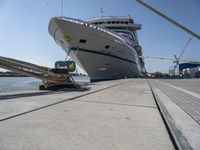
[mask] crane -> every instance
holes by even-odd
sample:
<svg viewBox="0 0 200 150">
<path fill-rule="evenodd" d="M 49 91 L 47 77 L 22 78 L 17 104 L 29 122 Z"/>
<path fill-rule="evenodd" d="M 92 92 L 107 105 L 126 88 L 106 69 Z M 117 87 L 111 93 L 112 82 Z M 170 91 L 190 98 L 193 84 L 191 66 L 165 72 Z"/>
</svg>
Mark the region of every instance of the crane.
<svg viewBox="0 0 200 150">
<path fill-rule="evenodd" d="M 159 11 L 154 8 L 146 3 L 142 0 L 134 0 L 145 7 L 156 14 L 165 19 L 179 28 L 188 33 L 197 39 L 200 40 L 200 35 L 199 35 L 186 27 L 183 25 L 182 25 L 176 21 Z M 175 54 L 174 57 L 175 57 L 174 60 L 170 58 L 154 57 L 150 56 L 142 57 L 145 58 L 153 59 L 166 60 L 173 60 L 173 63 L 177 63 L 176 64 L 174 67 L 175 70 L 179 65 L 180 61 L 190 63 L 195 63 L 200 64 L 200 62 L 195 61 L 181 60 L 181 58 L 187 47 L 191 41 L 191 37 L 188 41 L 178 57 Z M 178 76 L 179 74 L 179 68 L 178 70 Z"/>
<path fill-rule="evenodd" d="M 185 51 L 192 39 L 193 38 L 190 38 L 185 45 L 180 54 L 178 58 L 176 55 L 174 55 L 175 59 L 174 63 L 176 63 L 175 68 L 176 69 L 178 65 L 179 67 L 180 60 L 183 55 Z"/>
<path fill-rule="evenodd" d="M 169 61 L 173 61 L 174 64 L 175 62 L 174 69 L 177 69 L 180 63 L 180 62 L 191 63 L 196 64 L 200 64 L 200 62 L 196 61 L 184 60 L 181 59 L 185 51 L 190 43 L 192 39 L 191 37 L 186 43 L 183 49 L 182 49 L 180 54 L 178 58 L 175 54 L 174 57 L 175 58 L 169 58 L 154 56 L 140 56 L 144 59 L 149 59 L 160 60 Z M 178 68 L 177 73 L 179 75 L 180 75 L 179 70 Z"/>
</svg>

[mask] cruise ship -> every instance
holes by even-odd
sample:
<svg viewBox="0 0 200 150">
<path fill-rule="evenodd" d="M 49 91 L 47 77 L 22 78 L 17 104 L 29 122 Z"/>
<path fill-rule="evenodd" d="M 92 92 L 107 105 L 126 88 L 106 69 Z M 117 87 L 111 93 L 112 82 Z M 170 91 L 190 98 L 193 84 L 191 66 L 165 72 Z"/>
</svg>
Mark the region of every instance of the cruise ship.
<svg viewBox="0 0 200 150">
<path fill-rule="evenodd" d="M 84 69 L 89 76 L 91 81 L 100 80 L 107 80 L 124 78 L 139 77 L 143 75 L 144 70 L 144 62 L 142 58 L 142 49 L 138 42 L 137 31 L 141 29 L 141 25 L 135 23 L 133 19 L 129 16 L 123 17 L 107 16 L 103 16 L 101 13 L 100 17 L 92 18 L 84 21 L 82 20 L 65 17 L 54 17 L 50 20 L 48 29 L 50 34 L 58 45 L 67 52 L 67 56 L 71 57 L 80 67 Z"/>
</svg>

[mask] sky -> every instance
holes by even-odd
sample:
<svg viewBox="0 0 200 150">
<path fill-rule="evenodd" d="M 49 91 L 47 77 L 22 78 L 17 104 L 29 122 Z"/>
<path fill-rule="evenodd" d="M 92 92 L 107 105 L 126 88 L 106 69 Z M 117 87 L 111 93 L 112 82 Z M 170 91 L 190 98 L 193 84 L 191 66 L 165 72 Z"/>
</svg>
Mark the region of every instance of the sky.
<svg viewBox="0 0 200 150">
<path fill-rule="evenodd" d="M 66 54 L 55 42 L 48 32 L 48 24 L 51 17 L 64 15 L 65 16 L 84 20 L 92 17 L 99 16 L 99 11 L 102 6 L 104 10 L 104 15 L 109 16 L 125 16 L 129 15 L 133 17 L 136 23 L 142 24 L 142 29 L 138 31 L 139 42 L 143 49 L 143 56 L 153 56 L 173 58 L 175 54 L 179 55 L 184 46 L 191 36 L 167 21 L 155 14 L 136 2 L 135 0 L 63 0 L 63 14 L 61 14 L 61 0 L 0 0 L 0 56 L 3 56 L 22 60 L 45 66 L 54 67 L 55 61 L 61 60 L 65 60 Z M 150 5 L 174 19 L 180 23 L 200 35 L 200 0 L 144 0 Z M 193 38 L 183 55 L 182 59 L 197 61 L 200 61 L 200 40 Z M 146 70 L 149 72 L 161 71 L 167 73 L 169 68 L 173 63 L 169 61 L 151 60 L 146 59 L 145 62 Z"/>
</svg>

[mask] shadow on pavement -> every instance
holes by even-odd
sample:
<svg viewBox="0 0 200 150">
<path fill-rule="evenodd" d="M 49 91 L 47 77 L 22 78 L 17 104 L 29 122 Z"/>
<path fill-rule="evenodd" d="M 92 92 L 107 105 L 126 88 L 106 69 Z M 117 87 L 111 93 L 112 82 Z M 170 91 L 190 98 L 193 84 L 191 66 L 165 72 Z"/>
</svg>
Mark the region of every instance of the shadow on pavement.
<svg viewBox="0 0 200 150">
<path fill-rule="evenodd" d="M 74 88 L 69 88 L 58 90 L 56 90 L 42 91 L 27 93 L 22 93 L 12 94 L 4 95 L 0 95 L 0 101 L 3 100 L 13 99 L 15 98 L 30 97 L 36 96 L 49 95 L 58 94 L 70 92 L 83 92 L 88 91 L 90 90 L 90 86 L 89 88 L 82 88 L 78 89 Z"/>
</svg>

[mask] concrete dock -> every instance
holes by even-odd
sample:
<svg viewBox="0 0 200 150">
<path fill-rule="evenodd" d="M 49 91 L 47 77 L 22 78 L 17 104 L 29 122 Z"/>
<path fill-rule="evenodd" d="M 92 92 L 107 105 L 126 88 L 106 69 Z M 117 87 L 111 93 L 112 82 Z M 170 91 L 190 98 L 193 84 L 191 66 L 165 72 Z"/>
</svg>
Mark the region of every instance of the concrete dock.
<svg viewBox="0 0 200 150">
<path fill-rule="evenodd" d="M 38 149 L 49 149 L 56 150 L 60 149 L 89 150 L 100 149 L 98 150 L 106 149 L 110 150 L 123 149 L 131 150 L 136 149 L 174 149 L 174 148 L 159 112 L 147 81 L 142 79 L 127 79 L 125 80 L 107 81 L 94 83 L 91 85 L 89 90 L 78 91 L 74 90 L 69 91 L 47 92 L 42 92 L 14 93 L 1 95 L 0 116 L 0 149 L 5 150 L 9 150 L 13 149 L 17 150 Z"/>
<path fill-rule="evenodd" d="M 29 150 L 27 149 L 35 150 L 50 150 L 66 149 L 81 150 L 118 150 L 159 149 L 175 149 L 177 144 L 179 149 L 183 148 L 196 149 L 199 145 L 200 134 L 199 125 L 199 94 L 200 80 L 192 81 L 194 80 L 157 80 L 135 79 L 125 79 L 119 80 L 99 82 L 91 84 L 89 89 L 78 90 L 48 91 L 31 91 L 0 94 L 0 150 Z M 182 138 L 177 138 L 178 135 Z M 173 141 L 177 142 L 174 145 Z"/>
<path fill-rule="evenodd" d="M 179 149 L 190 149 L 199 150 L 200 148 L 200 80 L 198 79 L 174 79 L 172 80 L 166 79 L 164 80 L 149 80 L 151 86 L 153 90 L 153 92 L 161 110 L 175 139 L 177 144 L 178 144 Z"/>
</svg>

